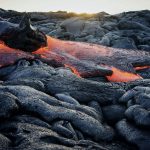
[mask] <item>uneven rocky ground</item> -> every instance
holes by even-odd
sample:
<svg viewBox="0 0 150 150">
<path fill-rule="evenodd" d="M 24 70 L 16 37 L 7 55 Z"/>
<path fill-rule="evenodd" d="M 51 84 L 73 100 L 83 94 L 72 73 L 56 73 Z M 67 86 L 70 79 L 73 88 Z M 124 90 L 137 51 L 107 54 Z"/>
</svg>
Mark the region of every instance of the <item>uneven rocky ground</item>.
<svg viewBox="0 0 150 150">
<path fill-rule="evenodd" d="M 127 83 L 111 83 L 102 78 L 93 78 L 85 79 L 78 77 L 68 69 L 63 67 L 55 68 L 38 60 L 26 61 L 28 60 L 21 60 L 14 65 L 0 68 L 0 149 L 17 150 L 38 150 L 65 149 L 116 150 L 135 150 L 133 149 L 149 150 L 150 144 L 150 79 L 148 79 L 149 69 L 139 72 L 144 78 L 144 79 Z M 48 35 L 63 39 L 79 41 L 83 41 L 100 44 L 113 47 L 150 51 L 150 11 L 146 10 L 144 11 L 123 13 L 115 15 L 110 15 L 104 12 L 96 14 L 90 15 L 85 14 L 79 15 L 71 13 L 60 12 L 54 13 L 31 13 L 32 24 L 36 26 Z M 1 9 L 0 12 L 1 17 L 15 23 L 19 22 L 23 14 L 13 11 L 6 11 Z"/>
<path fill-rule="evenodd" d="M 110 15 L 104 12 L 99 13 L 90 15 L 84 14 L 79 15 L 72 13 L 61 12 L 53 13 L 52 12 L 46 13 L 30 13 L 31 15 L 32 24 L 36 26 L 41 30 L 47 34 L 51 36 L 63 39 L 88 42 L 100 44 L 117 48 L 135 49 L 146 50 L 150 49 L 150 10 L 144 10 L 137 12 L 128 12 L 114 15 Z M 18 23 L 20 20 L 23 14 L 14 11 L 10 11 L 0 10 L 0 16 L 3 18 L 9 19 L 10 22 Z"/>
</svg>

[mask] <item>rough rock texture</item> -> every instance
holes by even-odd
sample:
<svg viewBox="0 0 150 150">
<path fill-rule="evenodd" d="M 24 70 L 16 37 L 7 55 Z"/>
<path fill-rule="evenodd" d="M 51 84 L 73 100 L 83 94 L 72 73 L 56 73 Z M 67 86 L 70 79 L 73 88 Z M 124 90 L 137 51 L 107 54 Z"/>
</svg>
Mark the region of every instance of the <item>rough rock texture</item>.
<svg viewBox="0 0 150 150">
<path fill-rule="evenodd" d="M 108 14 L 104 12 L 99 13 L 90 15 L 86 14 L 82 14 L 78 15 L 74 13 L 61 12 L 52 13 L 54 12 L 42 13 L 30 13 L 31 15 L 32 24 L 48 35 L 63 39 L 88 42 L 100 44 L 117 48 L 134 49 L 139 49 L 149 51 L 150 45 L 150 10 L 144 10 L 142 11 L 124 12 L 124 13 L 113 15 Z M 23 14 L 18 12 L 12 11 L 6 11 L 1 9 L 0 13 L 0 17 L 7 19 L 11 22 L 15 23 L 19 23 Z"/>
<path fill-rule="evenodd" d="M 55 68 L 38 60 L 21 60 L 17 63 L 0 69 L 0 149 L 16 150 L 20 149 L 25 150 L 46 150 L 57 149 L 64 150 L 68 149 L 113 150 L 135 150 L 133 149 L 149 150 L 150 144 L 150 88 L 149 69 L 138 70 L 138 72 L 144 79 L 127 83 L 112 83 L 108 82 L 103 78 L 89 78 L 85 79 L 78 77 L 69 69 L 62 67 Z M 31 17 L 34 25 L 40 28 L 44 32 L 59 38 L 80 41 L 86 41 L 120 48 L 137 49 L 140 47 L 145 50 L 149 50 L 150 44 L 149 42 L 150 12 L 147 10 L 139 12 L 131 12 L 114 15 L 113 16 L 103 12 L 98 14 L 90 15 L 78 15 L 71 13 L 62 12 L 52 13 L 31 13 Z M 0 9 L 0 16 L 12 22 L 17 23 L 19 22 L 23 14 L 13 11 L 7 11 Z"/>
<path fill-rule="evenodd" d="M 7 21 L 4 19 L 1 20 L 0 25 L 0 40 L 2 41 L 8 46 L 12 48 L 19 49 L 26 51 L 32 52 L 41 47 L 43 47 L 47 45 L 47 42 L 46 35 L 42 32 L 33 27 L 30 23 L 30 16 L 27 14 L 25 14 L 19 24 L 12 23 Z"/>
<path fill-rule="evenodd" d="M 93 81 L 77 77 L 70 70 L 63 68 L 54 68 L 37 60 L 29 62 L 25 60 L 20 60 L 17 64 L 7 68 L 7 73 L 4 69 L 0 69 L 2 75 L 3 75 L 5 71 L 5 76 L 1 76 L 2 81 L 0 87 L 1 106 L 0 119 L 4 122 L 0 124 L 0 132 L 3 136 L 7 136 L 12 143 L 11 148 L 30 149 L 30 148 L 35 149 L 41 147 L 41 149 L 61 147 L 65 149 L 79 149 L 77 148 L 86 149 L 136 149 L 136 146 L 141 149 L 148 149 L 149 143 L 149 133 L 144 134 L 145 132 L 149 127 L 149 103 L 148 99 L 150 90 L 149 88 L 141 87 L 137 86 L 143 83 L 147 86 L 150 84 L 150 80 L 146 80 L 137 81 L 126 84 L 109 83 Z M 137 99 L 133 101 L 131 106 L 126 105 L 131 98 Z M 139 136 L 141 132 L 142 142 L 137 142 L 136 140 Z M 122 125 L 123 121 L 126 117 L 127 127 Z M 133 137 L 130 133 L 130 129 L 132 134 L 133 128 L 135 130 Z M 134 146 L 126 143 L 127 142 L 136 145 Z M 144 98 L 144 101 L 141 101 L 140 98 Z M 119 139 L 124 137 L 126 140 Z M 12 71 L 11 67 L 16 69 Z M 131 125 L 127 124 L 132 121 Z M 142 130 L 138 128 L 139 126 L 143 129 Z M 9 145 L 5 143 L 6 147 Z M 136 91 L 139 95 L 135 94 Z M 126 130 L 128 130 L 128 135 Z M 130 138 L 131 135 L 133 139 Z M 124 146 L 126 144 L 129 146 Z"/>
</svg>

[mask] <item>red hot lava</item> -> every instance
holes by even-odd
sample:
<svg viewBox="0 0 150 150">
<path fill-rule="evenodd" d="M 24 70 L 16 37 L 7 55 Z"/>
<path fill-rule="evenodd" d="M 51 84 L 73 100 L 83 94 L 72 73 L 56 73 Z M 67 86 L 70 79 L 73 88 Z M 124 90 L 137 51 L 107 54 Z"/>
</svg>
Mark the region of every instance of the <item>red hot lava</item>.
<svg viewBox="0 0 150 150">
<path fill-rule="evenodd" d="M 32 54 L 15 49 L 11 48 L 10 48 L 4 45 L 4 43 L 0 41 L 0 67 L 1 67 L 13 64 L 15 62 L 20 59 L 24 58 L 29 59 L 34 59 L 34 56 Z"/>
<path fill-rule="evenodd" d="M 135 80 L 142 79 L 142 77 L 140 75 L 127 72 L 120 70 L 114 67 L 112 67 L 113 74 L 110 76 L 106 76 L 106 77 L 109 81 L 116 82 L 123 82 L 134 81 Z"/>
<path fill-rule="evenodd" d="M 51 60 L 53 60 L 64 65 L 65 67 L 69 67 L 76 75 L 82 77 L 86 77 L 86 74 L 92 76 L 105 76 L 109 81 L 116 82 L 126 82 L 141 79 L 142 77 L 135 73 L 133 67 L 130 69 L 122 69 L 117 61 L 121 58 L 123 57 L 122 61 L 126 61 L 127 58 L 129 53 L 127 53 L 124 49 L 124 51 L 118 50 L 120 49 L 114 49 L 94 44 L 79 42 L 63 41 L 47 36 L 47 38 L 48 46 L 46 47 L 41 48 L 31 54 L 31 53 L 24 52 L 19 50 L 13 49 L 6 46 L 2 43 L 0 45 L 0 66 L 2 66 L 9 65 L 22 58 L 32 59 L 37 57 L 36 56 L 38 55 L 40 59 L 44 60 L 48 62 Z M 138 55 L 138 61 L 142 55 L 139 53 L 131 51 L 131 58 L 135 56 L 136 58 Z M 146 68 L 150 67 L 150 65 L 146 65 L 148 66 L 143 66 L 144 68 L 147 67 Z M 139 69 L 139 67 L 135 67 L 135 71 Z M 121 57 L 119 56 L 120 51 L 121 51 Z M 147 57 L 145 53 L 143 57 Z"/>
<path fill-rule="evenodd" d="M 47 38 L 48 40 L 48 47 L 46 48 L 42 48 L 34 52 L 35 54 L 39 54 L 43 57 L 46 58 L 53 57 L 55 52 L 57 54 L 59 54 L 54 59 L 59 61 L 65 61 L 61 63 L 64 63 L 66 67 L 68 67 L 78 76 L 82 76 L 80 72 L 77 67 L 70 63 L 71 64 L 68 64 L 68 60 L 62 59 L 60 58 L 66 54 L 67 52 L 67 55 L 73 56 L 73 57 L 82 61 L 87 60 L 90 62 L 96 60 L 94 59 L 100 56 L 101 57 L 111 57 L 113 56 L 111 48 L 108 48 L 106 47 L 93 44 L 89 44 L 80 42 L 62 41 L 48 36 Z M 108 66 L 113 72 L 112 75 L 109 75 L 105 77 L 110 81 L 115 82 L 127 82 L 143 78 L 137 74 L 121 70 L 115 67 Z M 105 66 L 100 64 L 98 65 Z M 58 58 L 59 56 L 59 60 Z M 105 65 L 106 66 L 108 65 Z"/>
</svg>

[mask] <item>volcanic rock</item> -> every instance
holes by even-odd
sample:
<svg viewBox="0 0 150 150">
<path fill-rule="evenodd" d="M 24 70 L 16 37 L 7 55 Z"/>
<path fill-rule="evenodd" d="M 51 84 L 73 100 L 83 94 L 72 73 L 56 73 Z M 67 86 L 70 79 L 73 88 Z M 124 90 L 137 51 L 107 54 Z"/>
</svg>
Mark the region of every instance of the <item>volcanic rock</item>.
<svg viewBox="0 0 150 150">
<path fill-rule="evenodd" d="M 1 134 L 0 135 L 0 149 L 9 149 L 9 147 L 10 147 L 12 143 L 11 143 L 10 139 L 9 139 L 5 136 Z"/>
<path fill-rule="evenodd" d="M 5 67 L 9 70 L 7 71 L 3 68 L 5 75 L 5 81 L 1 83 L 0 90 L 1 94 L 5 93 L 5 99 L 9 99 L 10 95 L 15 98 L 10 101 L 15 102 L 13 106 L 6 108 L 7 114 L 3 116 L 8 119 L 2 124 L 0 124 L 0 132 L 5 135 L 13 136 L 14 137 L 9 139 L 14 143 L 13 148 L 22 148 L 22 149 L 28 145 L 28 147 L 36 150 L 37 146 L 43 149 L 47 147 L 64 147 L 64 149 L 69 148 L 87 148 L 104 149 L 108 147 L 114 147 L 105 141 L 114 141 L 115 131 L 111 126 L 107 125 L 107 123 L 114 124 L 123 119 L 127 116 L 127 119 L 133 121 L 132 125 L 138 133 L 139 129 L 135 126 L 137 124 L 133 117 L 128 117 L 128 115 L 124 114 L 126 107 L 118 103 L 118 99 L 125 93 L 125 89 L 141 84 L 142 81 L 131 82 L 125 86 L 124 84 L 115 84 L 102 82 L 98 82 L 80 78 L 73 74 L 70 70 L 63 68 L 54 68 L 45 64 L 38 60 L 32 61 L 20 60 L 18 63 L 10 67 Z M 120 134 L 126 129 L 117 128 Z M 137 143 L 127 139 L 128 142 L 138 145 Z M 147 143 L 144 136 L 143 141 L 146 147 Z M 123 133 L 116 136 L 125 137 Z M 146 130 L 148 126 L 140 126 Z M 116 148 L 122 147 L 121 142 Z M 146 82 L 143 81 L 143 84 L 148 85 L 148 81 Z M 145 94 L 148 94 L 149 89 L 147 89 Z M 100 142 L 102 139 L 107 143 Z M 144 102 L 140 105 L 144 107 Z M 148 119 L 143 118 L 144 122 Z M 8 103 L 2 105 L 8 106 Z M 142 87 L 141 91 L 145 91 Z M 140 99 L 137 103 L 140 104 Z M 128 95 L 129 91 L 125 94 Z M 137 87 L 133 88 L 137 90 Z M 14 113 L 9 113 L 13 111 Z M 91 142 L 93 141 L 98 143 Z M 126 100 L 126 96 L 124 96 Z M 34 140 L 30 141 L 34 138 Z"/>
<path fill-rule="evenodd" d="M 134 121 L 135 125 L 140 126 L 147 128 L 149 128 L 150 126 L 150 111 L 149 113 L 150 104 L 149 100 L 150 100 L 149 94 L 150 92 L 150 88 L 148 87 L 142 87 L 138 86 L 136 87 L 131 90 L 130 90 L 124 94 L 120 100 L 120 101 L 125 102 L 129 101 L 130 102 L 130 106 L 128 103 L 128 108 L 125 112 L 125 114 L 127 118 L 128 119 L 132 121 Z"/>
<path fill-rule="evenodd" d="M 26 60 L 21 58 L 14 64 L 7 64 L 7 66 L 0 68 L 0 149 L 13 149 L 32 150 L 41 149 L 78 149 L 119 150 L 128 150 L 133 149 L 148 150 L 150 146 L 150 132 L 149 134 L 150 120 L 149 110 L 150 108 L 150 72 L 149 68 L 135 71 L 145 79 L 124 83 L 114 83 L 108 82 L 104 76 L 100 77 L 91 77 L 85 79 L 74 74 L 73 71 L 61 65 L 54 65 L 51 61 L 47 64 L 38 59 Z M 95 43 L 118 48 L 133 49 L 137 49 L 133 52 L 143 51 L 141 50 L 149 51 L 150 13 L 149 9 L 144 11 L 128 12 L 114 15 L 110 15 L 106 13 L 101 13 L 89 15 L 83 14 L 79 15 L 72 13 L 63 12 L 35 13 L 30 13 L 33 25 L 37 27 L 45 33 L 54 36 L 63 39 Z M 5 20 L 9 19 L 10 22 L 18 24 L 24 14 L 14 11 L 7 11 L 0 9 L 0 17 Z"/>
<path fill-rule="evenodd" d="M 5 93 L 1 92 L 0 95 L 0 120 L 7 118 L 9 118 L 14 113 L 18 110 L 18 106 L 16 102 L 16 100 L 17 98 L 11 94 L 7 93 Z"/>
<path fill-rule="evenodd" d="M 128 38 L 119 38 L 121 39 L 114 40 L 113 43 L 112 47 L 117 48 L 123 48 L 126 49 L 124 48 L 131 49 L 137 49 L 135 43 L 132 39 Z"/>
<path fill-rule="evenodd" d="M 78 15 L 73 13 L 60 12 L 52 13 L 54 12 L 44 13 L 30 13 L 31 17 L 31 19 L 35 25 L 45 33 L 51 36 L 52 36 L 63 39 L 74 40 L 78 41 L 82 40 L 83 41 L 87 41 L 92 43 L 103 44 L 108 46 L 112 46 L 115 45 L 115 47 L 120 48 L 130 49 L 131 48 L 135 48 L 135 49 L 141 45 L 148 45 L 149 47 L 149 43 L 150 42 L 146 41 L 142 44 L 142 39 L 146 38 L 150 38 L 149 36 L 150 28 L 149 18 L 150 14 L 149 10 L 142 10 L 144 11 L 140 11 L 126 12 L 114 15 L 110 15 L 106 13 L 100 13 L 91 15 L 83 14 Z M 12 22 L 17 23 L 19 23 L 23 14 L 18 12 L 12 11 L 8 11 L 2 10 L 1 14 L 0 12 L 0 17 L 8 19 Z M 113 32 L 117 32 L 118 39 L 117 37 L 118 41 L 114 41 L 113 37 L 108 37 L 111 42 L 110 44 L 106 44 L 106 42 L 100 41 L 108 34 Z M 127 40 L 122 44 L 121 45 L 119 39 L 122 38 L 130 38 L 132 42 L 130 43 L 136 42 L 131 47 L 127 44 L 130 42 Z M 88 41 L 86 35 L 91 35 L 94 37 Z M 66 37 L 66 33 L 71 35 Z M 85 33 L 85 36 L 81 36 L 84 35 Z M 146 50 L 148 50 L 147 47 Z M 146 48 L 141 48 L 144 49 Z"/>
<path fill-rule="evenodd" d="M 142 150 L 148 150 L 150 145 L 149 146 L 150 140 L 150 132 L 145 130 L 136 128 L 137 127 L 131 126 L 133 125 L 129 123 L 125 120 L 121 120 L 123 121 L 119 121 L 116 126 L 118 133 L 125 138 L 125 139 L 133 144 L 136 144 L 139 149 Z"/>
<path fill-rule="evenodd" d="M 60 26 L 63 30 L 64 28 L 64 31 L 76 34 L 80 34 L 81 30 L 82 31 L 84 27 L 84 21 L 79 19 L 80 18 L 71 18 L 67 20 L 66 20 L 60 24 Z"/>
<path fill-rule="evenodd" d="M 147 27 L 141 24 L 136 22 L 122 21 L 121 22 L 120 21 L 118 25 L 119 29 L 123 30 L 121 29 L 128 29 L 129 30 L 134 29 L 139 30 L 143 30 L 147 32 L 150 32 L 150 29 Z"/>
<path fill-rule="evenodd" d="M 104 117 L 107 122 L 112 124 L 115 123 L 124 118 L 124 113 L 126 109 L 126 107 L 125 106 L 117 105 L 108 105 L 110 106 L 106 106 L 102 108 Z"/>
</svg>

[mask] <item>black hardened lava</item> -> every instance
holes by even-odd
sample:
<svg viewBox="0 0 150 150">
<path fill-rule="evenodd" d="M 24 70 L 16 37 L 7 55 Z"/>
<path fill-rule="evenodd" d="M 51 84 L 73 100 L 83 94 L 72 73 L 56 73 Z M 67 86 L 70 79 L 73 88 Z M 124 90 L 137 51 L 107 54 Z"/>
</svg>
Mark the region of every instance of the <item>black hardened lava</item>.
<svg viewBox="0 0 150 150">
<path fill-rule="evenodd" d="M 150 124 L 149 113 L 150 103 L 149 99 L 150 89 L 150 80 L 148 79 L 136 81 L 128 83 L 120 83 L 98 82 L 80 78 L 73 74 L 70 70 L 60 67 L 56 69 L 38 60 L 31 61 L 21 60 L 15 65 L 1 69 L 0 70 L 1 81 L 0 86 L 0 121 L 1 119 L 0 128 L 1 137 L 0 140 L 0 146 L 5 149 L 9 148 L 14 149 L 92 149 L 115 149 L 122 149 L 126 150 L 131 149 L 138 149 L 145 150 L 149 148 L 149 140 L 150 136 L 149 130 Z"/>
<path fill-rule="evenodd" d="M 7 64 L 7 66 L 0 67 L 0 150 L 82 150 L 138 150 L 149 150 L 150 146 L 150 77 L 149 68 L 145 68 L 137 71 L 143 78 L 143 79 L 125 83 L 116 83 L 108 82 L 105 77 L 98 77 L 82 78 L 77 76 L 69 69 L 59 65 L 55 66 L 52 61 L 48 63 L 44 63 L 44 60 L 32 57 L 30 53 L 25 53 L 21 52 L 22 57 L 15 63 Z M 45 37 L 40 31 L 36 31 L 32 27 L 27 25 L 29 18 L 26 16 L 23 20 L 22 27 L 28 26 L 30 28 L 44 40 L 40 40 L 36 38 L 34 47 L 30 37 L 26 36 L 26 29 L 24 35 L 25 40 L 29 38 L 29 45 L 28 50 L 31 51 L 39 47 L 38 42 L 41 41 L 40 46 L 45 46 Z M 0 9 L 0 13 L 6 20 L 8 16 L 11 16 L 10 21 L 18 23 L 18 18 L 20 19 L 22 14 L 15 12 L 5 11 Z M 36 17 L 31 15 L 35 24 L 39 24 L 48 22 L 50 27 L 52 23 L 51 19 L 55 25 L 56 19 L 51 16 L 49 21 L 47 16 L 42 18 L 42 14 Z M 1 19 L 2 23 L 4 20 L 3 31 L 9 26 L 18 30 L 20 27 L 14 24 L 7 24 L 5 20 Z M 122 28 L 126 28 L 126 32 L 131 33 L 131 24 L 123 24 L 127 26 L 124 26 L 119 22 L 119 27 L 122 33 Z M 148 32 L 148 26 L 146 29 L 142 26 L 138 24 L 135 28 L 142 29 L 142 35 L 145 35 L 144 31 Z M 135 19 L 132 11 L 131 14 L 123 14 L 121 18 L 127 18 L 131 15 L 132 17 L 132 22 Z M 108 19 L 112 20 L 116 18 L 108 15 L 103 18 L 103 22 Z M 148 39 L 143 39 L 143 46 L 145 42 L 147 44 Z M 20 43 L 16 43 L 26 50 L 26 48 Z M 143 11 L 141 15 L 143 19 L 145 15 Z M 140 36 L 137 36 L 137 43 Z M 18 54 L 17 51 L 14 56 Z M 146 20 L 144 23 L 147 24 Z"/>
<path fill-rule="evenodd" d="M 18 49 L 30 52 L 34 51 L 41 47 L 43 47 L 47 45 L 47 39 L 45 35 L 42 31 L 40 31 L 31 25 L 30 21 L 30 17 L 29 14 L 26 13 L 22 19 L 19 25 L 17 24 L 11 23 L 1 18 L 0 21 L 0 40 L 2 41 L 8 46 L 12 48 Z"/>
</svg>

